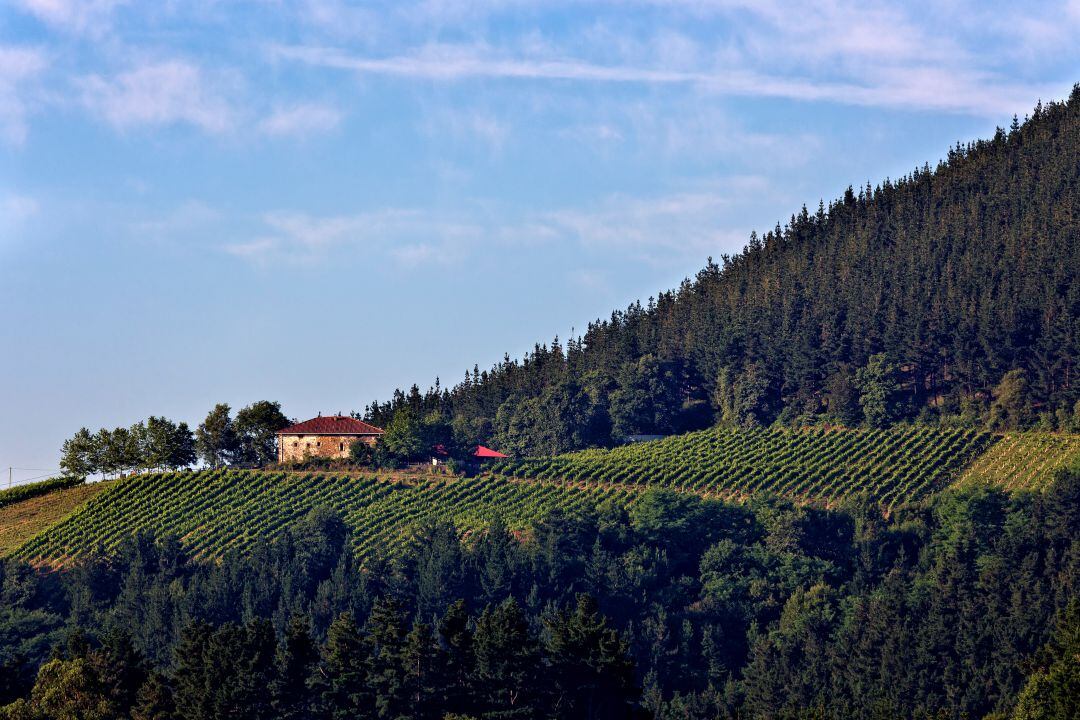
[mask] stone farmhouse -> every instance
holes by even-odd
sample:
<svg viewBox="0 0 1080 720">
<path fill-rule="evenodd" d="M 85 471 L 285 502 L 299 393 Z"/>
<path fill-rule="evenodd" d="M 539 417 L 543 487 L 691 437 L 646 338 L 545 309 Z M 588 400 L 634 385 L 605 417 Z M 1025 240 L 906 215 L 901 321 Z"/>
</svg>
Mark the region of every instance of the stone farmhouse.
<svg viewBox="0 0 1080 720">
<path fill-rule="evenodd" d="M 375 445 L 384 430 L 349 416 L 336 415 L 325 416 L 321 416 L 285 428 L 277 432 L 279 462 L 301 461 L 307 457 L 344 458 L 349 457 L 351 445 L 355 442 L 363 442 L 369 445 Z"/>
</svg>

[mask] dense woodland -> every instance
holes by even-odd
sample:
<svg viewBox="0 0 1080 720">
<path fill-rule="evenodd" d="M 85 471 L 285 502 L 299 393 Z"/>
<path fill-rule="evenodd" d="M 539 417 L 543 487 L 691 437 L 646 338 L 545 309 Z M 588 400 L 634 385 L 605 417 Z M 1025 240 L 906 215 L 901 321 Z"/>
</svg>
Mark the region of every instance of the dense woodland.
<svg viewBox="0 0 1080 720">
<path fill-rule="evenodd" d="M 369 405 L 363 417 L 385 428 L 399 411 L 422 415 L 434 412 L 451 421 L 463 444 L 482 442 L 514 454 L 540 454 L 619 441 L 628 434 L 679 432 L 721 422 L 745 424 L 818 423 L 885 425 L 907 419 L 958 424 L 1075 430 L 1078 422 L 1080 331 L 1080 85 L 1066 102 L 1037 106 L 1030 118 L 1000 130 L 990 139 L 953 147 L 935 169 L 926 165 L 903 178 L 847 191 L 841 199 L 797 212 L 785 225 L 751 238 L 744 252 L 709 264 L 677 289 L 591 324 L 583 336 L 538 346 L 520 361 L 508 358 L 487 370 L 474 369 L 454 388 L 395 393 L 391 401 Z"/>
<path fill-rule="evenodd" d="M 994 490 L 947 493 L 884 518 L 875 505 L 854 502 L 839 510 L 818 510 L 764 497 L 743 506 L 655 490 L 628 509 L 616 505 L 579 515 L 549 514 L 517 538 L 498 521 L 463 541 L 450 525 L 424 525 L 401 552 L 359 565 L 348 548 L 348 531 L 339 517 L 319 509 L 249 553 L 207 563 L 188 557 L 179 538 L 140 535 L 60 573 L 44 574 L 11 561 L 0 564 L 0 700 L 0 718 L 113 718 L 207 720 L 226 718 L 945 718 L 1076 718 L 1080 704 L 1080 472 L 1063 471 L 1047 493 L 1010 496 Z"/>
</svg>

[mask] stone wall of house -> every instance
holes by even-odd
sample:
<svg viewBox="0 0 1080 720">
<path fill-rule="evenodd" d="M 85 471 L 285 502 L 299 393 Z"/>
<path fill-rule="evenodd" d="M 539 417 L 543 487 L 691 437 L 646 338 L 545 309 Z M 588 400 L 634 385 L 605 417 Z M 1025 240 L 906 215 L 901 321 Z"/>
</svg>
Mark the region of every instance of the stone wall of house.
<svg viewBox="0 0 1080 720">
<path fill-rule="evenodd" d="M 335 435 L 281 435 L 279 439 L 278 457 L 280 462 L 288 462 L 299 461 L 307 457 L 345 458 L 349 456 L 351 443 L 359 441 L 373 446 L 377 441 L 377 436 Z"/>
</svg>

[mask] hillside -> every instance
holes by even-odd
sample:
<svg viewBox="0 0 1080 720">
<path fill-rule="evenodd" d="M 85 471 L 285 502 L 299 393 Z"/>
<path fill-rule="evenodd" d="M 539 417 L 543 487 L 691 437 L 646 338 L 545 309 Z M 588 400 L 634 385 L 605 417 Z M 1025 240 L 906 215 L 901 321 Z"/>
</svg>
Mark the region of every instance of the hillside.
<svg viewBox="0 0 1080 720">
<path fill-rule="evenodd" d="M 521 528 L 557 509 L 569 511 L 634 494 L 635 489 L 616 486 L 587 489 L 553 483 L 523 483 L 491 478 L 417 479 L 407 482 L 370 475 L 244 471 L 204 471 L 133 476 L 117 482 L 76 513 L 22 546 L 15 554 L 18 558 L 63 565 L 92 551 L 100 544 L 109 550 L 137 531 L 148 530 L 179 535 L 194 554 L 219 557 L 226 549 L 248 550 L 259 538 L 267 540 L 313 508 L 322 507 L 338 511 L 353 530 L 354 547 L 359 555 L 394 550 L 413 526 L 429 520 L 451 520 L 463 531 L 484 527 L 498 514 L 510 527 Z"/>
<path fill-rule="evenodd" d="M 717 428 L 609 450 L 588 450 L 547 458 L 531 458 L 501 462 L 493 468 L 493 473 L 531 478 L 613 482 L 684 490 L 733 499 L 767 491 L 800 501 L 832 503 L 862 493 L 888 508 L 898 503 L 917 501 L 953 482 L 964 468 L 998 440 L 993 434 L 978 431 L 901 428 L 871 431 L 817 428 L 800 430 L 775 429 L 755 430 Z"/>
<path fill-rule="evenodd" d="M 361 556 L 398 549 L 416 525 L 433 520 L 451 521 L 464 533 L 483 528 L 497 515 L 512 529 L 523 529 L 554 511 L 573 511 L 610 501 L 627 508 L 645 489 L 660 488 L 727 500 L 742 500 L 763 492 L 779 495 L 800 503 L 831 505 L 855 495 L 870 497 L 886 509 L 924 499 L 953 484 L 991 484 L 1012 490 L 1045 487 L 1056 469 L 1080 459 L 1080 437 L 1037 434 L 996 435 L 977 431 L 897 428 L 887 430 L 803 429 L 731 430 L 719 428 L 611 450 L 590 450 L 553 457 L 510 460 L 491 467 L 488 474 L 474 478 L 429 477 L 396 473 L 297 473 L 233 470 L 147 474 L 55 493 L 7 509 L 1 518 L 24 518 L 10 528 L 4 548 L 19 558 L 41 564 L 64 565 L 102 546 L 109 550 L 140 529 L 178 535 L 197 556 L 218 557 L 228 549 L 248 550 L 260 539 L 270 539 L 313 508 L 326 507 L 339 513 L 353 532 L 354 550 Z"/>
<path fill-rule="evenodd" d="M 111 482 L 100 482 L 53 490 L 46 494 L 26 499 L 0 508 L 0 556 L 7 555 L 37 535 L 54 526 L 79 509 L 91 499 L 110 486 Z"/>
<path fill-rule="evenodd" d="M 1075 464 L 1080 458 L 1080 436 L 1074 435 L 1039 433 L 1011 433 L 1004 437 L 968 467 L 957 482 L 959 487 L 980 486 L 1000 487 L 1007 490 L 1026 489 L 1043 489 L 1051 482 L 1057 470 Z"/>
<path fill-rule="evenodd" d="M 1076 712 L 1012 714 L 1040 697 L 1073 702 L 1080 598 L 1080 473 L 1063 473 L 1043 494 L 940 493 L 918 509 L 885 517 L 858 505 L 824 510 L 779 502 L 725 503 L 686 493 L 637 493 L 627 511 L 527 519 L 518 536 L 495 524 L 463 538 L 444 521 L 412 529 L 408 519 L 454 519 L 455 509 L 539 512 L 541 494 L 561 506 L 601 495 L 532 481 L 517 487 L 484 479 L 403 487 L 369 478 L 311 477 L 239 472 L 137 477 L 116 483 L 55 535 L 85 545 L 132 522 L 184 531 L 202 522 L 217 547 L 250 545 L 252 535 L 274 527 L 257 552 L 190 555 L 167 538 L 129 537 L 83 570 L 52 573 L 1 560 L 0 705 L 0 718 L 154 717 L 169 720 L 372 717 L 376 702 L 395 709 L 390 717 L 456 717 L 567 720 L 650 717 L 704 720 L 720 718 L 1076 718 Z M 392 551 L 358 564 L 348 528 L 335 516 L 300 508 L 314 499 L 348 509 L 366 547 Z M 568 694 L 599 685 L 615 700 L 601 713 L 589 696 L 563 712 Z M 110 710 L 117 697 L 137 711 Z"/>
<path fill-rule="evenodd" d="M 364 418 L 386 428 L 399 410 L 441 414 L 463 444 L 481 442 L 519 457 L 615 444 L 628 434 L 669 434 L 711 426 L 718 420 L 744 426 L 769 425 L 777 419 L 791 426 L 819 423 L 888 425 L 898 420 L 939 418 L 998 429 L 1027 428 L 1037 421 L 1068 432 L 1078 430 L 1076 363 L 1080 347 L 1080 85 L 1067 102 L 1037 106 L 1029 120 L 998 131 L 992 138 L 955 146 L 937 166 L 924 165 L 902 178 L 854 188 L 819 207 L 817 197 L 763 235 L 752 235 L 744 251 L 708 265 L 678 288 L 590 324 L 583 336 L 541 345 L 520 360 L 505 359 L 486 369 L 474 368 L 452 389 L 398 391 L 389 402 L 370 404 Z M 1008 402 L 993 406 L 995 391 L 1010 372 Z"/>
</svg>

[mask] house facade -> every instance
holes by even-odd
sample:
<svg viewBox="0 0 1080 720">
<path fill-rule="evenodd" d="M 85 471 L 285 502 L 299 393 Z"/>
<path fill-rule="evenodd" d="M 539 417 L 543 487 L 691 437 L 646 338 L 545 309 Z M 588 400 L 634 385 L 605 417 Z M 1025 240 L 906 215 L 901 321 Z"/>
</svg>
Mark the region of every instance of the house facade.
<svg viewBox="0 0 1080 720">
<path fill-rule="evenodd" d="M 282 429 L 277 433 L 278 447 L 278 462 L 300 461 L 312 457 L 335 458 L 345 458 L 349 456 L 352 443 L 361 442 L 374 446 L 384 431 L 379 428 L 352 417 L 339 415 L 321 416 Z"/>
</svg>

